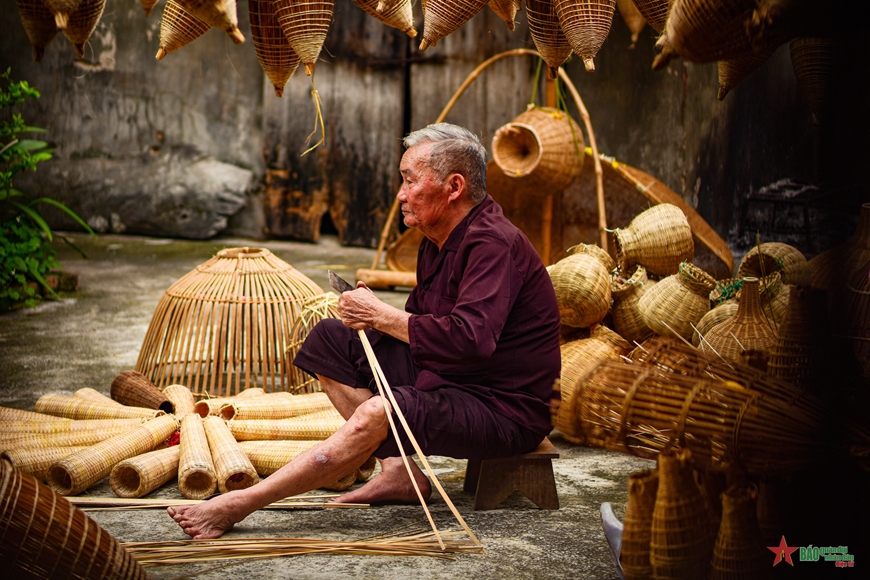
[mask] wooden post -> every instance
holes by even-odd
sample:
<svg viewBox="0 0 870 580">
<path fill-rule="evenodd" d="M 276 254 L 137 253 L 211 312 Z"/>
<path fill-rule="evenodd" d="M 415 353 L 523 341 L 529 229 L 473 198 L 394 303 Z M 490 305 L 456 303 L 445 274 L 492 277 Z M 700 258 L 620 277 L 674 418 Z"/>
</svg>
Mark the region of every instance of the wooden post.
<svg viewBox="0 0 870 580">
<path fill-rule="evenodd" d="M 552 245 L 552 218 L 553 196 L 553 192 L 547 192 L 545 196 L 542 211 L 542 227 L 541 231 L 542 239 L 542 260 L 545 266 L 550 265 L 551 261 Z M 545 83 L 545 92 L 546 106 L 552 108 L 556 108 L 556 93 L 555 80 L 547 77 Z"/>
</svg>

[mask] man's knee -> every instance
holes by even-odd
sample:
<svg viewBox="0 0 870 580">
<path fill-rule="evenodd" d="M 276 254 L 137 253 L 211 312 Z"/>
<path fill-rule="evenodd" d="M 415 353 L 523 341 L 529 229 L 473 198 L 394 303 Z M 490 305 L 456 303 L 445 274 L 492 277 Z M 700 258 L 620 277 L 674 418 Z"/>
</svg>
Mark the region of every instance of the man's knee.
<svg viewBox="0 0 870 580">
<path fill-rule="evenodd" d="M 389 412 L 389 402 L 386 410 L 383 398 L 379 396 L 374 396 L 359 405 L 350 420 L 351 425 L 356 432 L 383 432 L 384 438 L 389 428 L 387 414 Z"/>
</svg>

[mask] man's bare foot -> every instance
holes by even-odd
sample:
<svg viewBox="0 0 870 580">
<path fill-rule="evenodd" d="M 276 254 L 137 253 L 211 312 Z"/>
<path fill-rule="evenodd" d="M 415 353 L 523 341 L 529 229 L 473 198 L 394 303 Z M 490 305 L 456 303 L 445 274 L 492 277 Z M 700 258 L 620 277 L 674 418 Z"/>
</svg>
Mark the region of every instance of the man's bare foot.
<svg viewBox="0 0 870 580">
<path fill-rule="evenodd" d="M 402 460 L 399 456 L 381 460 L 381 473 L 377 475 L 362 487 L 347 493 L 333 500 L 338 503 L 366 503 L 370 504 L 379 503 L 417 503 L 419 499 Z M 409 462 L 416 482 L 424 499 L 428 500 L 431 494 L 431 484 L 429 480 L 409 457 Z"/>
<path fill-rule="evenodd" d="M 233 493 L 218 496 L 200 504 L 188 506 L 174 506 L 167 508 L 167 512 L 179 525 L 183 531 L 194 539 L 210 539 L 217 538 L 232 529 L 233 525 L 242 519 L 233 515 L 236 511 Z"/>
</svg>

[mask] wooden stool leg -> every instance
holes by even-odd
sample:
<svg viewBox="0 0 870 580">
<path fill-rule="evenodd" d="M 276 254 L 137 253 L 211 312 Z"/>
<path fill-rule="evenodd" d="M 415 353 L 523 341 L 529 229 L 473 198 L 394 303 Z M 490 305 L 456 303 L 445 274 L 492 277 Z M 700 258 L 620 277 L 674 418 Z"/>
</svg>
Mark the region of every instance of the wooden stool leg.
<svg viewBox="0 0 870 580">
<path fill-rule="evenodd" d="M 464 482 L 463 491 L 471 493 L 475 493 L 477 489 L 481 470 L 481 460 L 477 459 L 472 459 L 467 461 L 465 481 Z"/>
</svg>

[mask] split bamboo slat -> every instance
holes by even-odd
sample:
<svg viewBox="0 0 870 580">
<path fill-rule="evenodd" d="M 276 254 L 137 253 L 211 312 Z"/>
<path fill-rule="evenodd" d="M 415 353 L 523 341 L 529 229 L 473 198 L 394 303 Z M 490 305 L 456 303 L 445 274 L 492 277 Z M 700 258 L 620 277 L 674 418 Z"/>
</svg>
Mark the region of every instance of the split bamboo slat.
<svg viewBox="0 0 870 580">
<path fill-rule="evenodd" d="M 263 70 L 273 86 L 277 97 L 283 97 L 283 89 L 298 67 L 300 59 L 288 42 L 278 22 L 277 14 L 274 3 L 270 0 L 249 0 L 248 4 L 252 38 L 256 54 Z"/>
<path fill-rule="evenodd" d="M 568 58 L 572 53 L 572 47 L 561 28 L 558 17 L 556 13 L 554 0 L 526 0 L 526 12 L 530 34 L 538 52 L 548 67 L 548 78 L 553 79 L 557 78 L 559 68 Z"/>
<path fill-rule="evenodd" d="M 225 31 L 235 44 L 241 44 L 246 40 L 238 28 L 237 5 L 236 0 L 177 0 L 178 4 L 192 14 L 212 27 Z"/>
<path fill-rule="evenodd" d="M 44 482 L 48 480 L 48 471 L 53 464 L 72 454 L 87 448 L 86 446 L 65 446 L 63 447 L 48 447 L 17 449 L 10 449 L 3 451 L 0 457 L 12 464 L 15 469 L 31 475 L 39 481 Z"/>
<path fill-rule="evenodd" d="M 94 428 L 90 428 L 60 432 L 45 433 L 33 432 L 17 432 L 5 433 L 0 436 L 0 450 L 56 447 L 92 445 L 131 431 L 144 424 L 141 420 L 133 419 L 133 424 L 129 423 L 130 420 L 117 420 L 123 423 Z"/>
<path fill-rule="evenodd" d="M 317 60 L 325 40 L 332 18 L 334 7 L 334 0 L 275 0 L 274 4 L 279 24 L 288 42 L 304 65 L 307 76 L 311 76 L 314 72 Z"/>
<path fill-rule="evenodd" d="M 239 441 L 238 446 L 246 455 L 258 474 L 265 477 L 274 473 L 294 459 L 303 452 L 316 446 L 322 440 L 276 440 L 272 441 L 264 440 L 253 440 L 249 441 Z"/>
<path fill-rule="evenodd" d="M 42 0 L 54 16 L 56 25 L 59 30 L 63 30 L 67 27 L 70 16 L 79 6 L 82 0 Z"/>
<path fill-rule="evenodd" d="M 624 524 L 619 560 L 626 580 L 647 580 L 652 577 L 652 568 L 650 562 L 650 538 L 652 527 L 652 520 L 659 480 L 658 472 L 654 470 L 644 470 L 628 476 L 628 501 L 625 509 Z"/>
<path fill-rule="evenodd" d="M 640 298 L 657 283 L 649 280 L 644 266 L 637 265 L 630 277 L 625 277 L 620 270 L 611 273 L 611 295 L 613 302 L 610 312 L 614 328 L 624 339 L 630 342 L 641 342 L 652 336 L 653 332 L 646 324 L 639 310 L 638 303 Z"/>
<path fill-rule="evenodd" d="M 234 395 L 249 387 L 261 387 L 272 391 L 289 389 L 289 366 L 286 354 L 291 326 L 299 314 L 300 305 L 307 297 L 323 294 L 323 290 L 311 280 L 264 248 L 233 248 L 220 251 L 216 256 L 182 277 L 169 288 L 161 299 L 152 318 L 136 367 L 159 387 L 174 383 L 185 384 L 195 393 L 217 397 Z"/>
<path fill-rule="evenodd" d="M 89 387 L 85 387 L 75 391 L 72 396 L 109 405 L 119 406 L 123 404 Z"/>
<path fill-rule="evenodd" d="M 658 335 L 689 340 L 694 332 L 694 327 L 710 309 L 709 296 L 715 285 L 715 280 L 704 271 L 690 263 L 684 262 L 679 268 L 679 273 L 664 278 L 642 295 L 638 302 L 638 309 L 646 325 Z"/>
<path fill-rule="evenodd" d="M 302 302 L 298 316 L 291 329 L 289 344 L 287 348 L 287 357 L 289 361 L 293 361 L 307 337 L 316 324 L 326 318 L 340 318 L 337 308 L 338 296 L 333 292 L 328 292 L 321 295 L 310 297 Z M 291 392 L 295 394 L 318 392 L 323 391 L 319 380 L 291 364 L 290 369 Z"/>
<path fill-rule="evenodd" d="M 381 3 L 377 0 L 353 0 L 355 4 L 365 11 L 369 15 L 386 25 L 400 30 L 406 34 L 411 38 L 415 38 L 418 34 L 413 22 L 413 16 L 411 0 L 402 0 L 391 3 L 382 10 L 377 9 Z"/>
<path fill-rule="evenodd" d="M 294 417 L 327 410 L 334 410 L 334 407 L 326 394 L 321 392 L 296 395 L 288 393 L 276 393 L 248 399 L 235 399 L 232 403 L 221 408 L 219 414 L 225 420 L 237 419 L 241 420 L 250 419 L 281 419 Z"/>
<path fill-rule="evenodd" d="M 422 4 L 423 8 L 424 22 L 423 38 L 418 49 L 423 51 L 430 46 L 434 46 L 441 40 L 462 26 L 483 9 L 488 0 L 428 0 Z"/>
<path fill-rule="evenodd" d="M 180 419 L 190 413 L 195 413 L 195 399 L 189 388 L 180 384 L 173 384 L 163 388 L 163 393 L 171 403 L 173 409 L 173 413 Z"/>
<path fill-rule="evenodd" d="M 673 0 L 633 0 L 635 5 L 646 21 L 659 35 L 664 29 L 670 5 Z"/>
<path fill-rule="evenodd" d="M 611 300 L 610 275 L 600 260 L 589 254 L 580 253 L 569 256 L 558 261 L 549 268 L 549 274 L 555 290 L 560 313 L 560 317 L 562 325 L 578 328 L 586 328 L 598 323 L 608 314 Z"/>
<path fill-rule="evenodd" d="M 77 397 L 53 394 L 47 394 L 40 397 L 35 404 L 34 410 L 39 413 L 72 419 L 105 419 L 136 418 L 151 419 L 164 415 L 163 411 L 159 410 L 125 406 L 110 405 L 91 401 Z"/>
<path fill-rule="evenodd" d="M 32 46 L 32 57 L 35 62 L 41 62 L 46 48 L 59 32 L 53 14 L 42 0 L 16 0 L 17 9 L 23 26 Z"/>
<path fill-rule="evenodd" d="M 755 497 L 757 490 L 754 485 L 737 485 L 731 487 L 722 494 L 722 518 L 713 552 L 710 580 L 761 580 L 769 576 L 769 552 L 765 549 L 766 544 L 762 538 L 757 516 Z"/>
<path fill-rule="evenodd" d="M 181 419 L 180 432 L 180 456 L 178 470 L 178 486 L 183 496 L 188 499 L 203 499 L 213 494 L 217 488 L 217 479 L 213 459 L 203 425 L 203 419 L 196 414 L 189 414 Z"/>
<path fill-rule="evenodd" d="M 214 463 L 218 489 L 221 493 L 248 488 L 260 481 L 257 473 L 247 456 L 239 447 L 231 431 L 223 419 L 215 416 L 205 417 L 202 422 Z"/>
<path fill-rule="evenodd" d="M 48 414 L 10 408 L 0 406 L 0 422 L 11 421 L 43 421 L 56 422 L 60 420 L 66 421 L 70 421 L 70 419 Z"/>
<path fill-rule="evenodd" d="M 30 475 L 14 468 L 9 461 L 0 459 L 0 552 L 7 577 L 46 578 L 110 578 L 118 580 L 147 580 L 148 576 L 140 565 L 117 540 L 84 513 Z"/>
<path fill-rule="evenodd" d="M 161 486 L 177 476 L 180 456 L 180 445 L 175 445 L 152 451 L 121 461 L 113 467 L 110 473 L 110 484 L 113 491 L 118 497 L 127 498 L 140 498 Z"/>
<path fill-rule="evenodd" d="M 75 53 L 79 58 L 83 58 L 85 55 L 84 47 L 100 20 L 106 4 L 106 0 L 81 0 L 77 8 L 70 14 L 67 27 L 62 30 L 63 34 L 68 38 L 73 45 Z"/>
<path fill-rule="evenodd" d="M 762 278 L 776 272 L 780 272 L 783 285 L 812 286 L 812 274 L 805 256 L 796 248 L 790 245 L 778 242 L 767 242 L 754 247 L 747 252 L 738 267 L 737 276 L 741 278 L 751 276 Z"/>
<path fill-rule="evenodd" d="M 164 415 L 141 425 L 126 433 L 113 437 L 66 457 L 51 467 L 49 473 L 49 484 L 54 490 L 63 495 L 77 495 L 110 474 L 112 467 L 119 462 L 152 450 L 168 438 L 176 431 L 178 423 L 173 415 Z"/>
<path fill-rule="evenodd" d="M 209 30 L 211 25 L 197 17 L 177 0 L 166 0 L 161 20 L 159 39 L 159 48 L 155 58 L 160 61 L 169 53 L 182 48 Z"/>
<path fill-rule="evenodd" d="M 634 0 L 616 0 L 617 7 L 622 18 L 631 32 L 632 43 L 630 47 L 633 48 L 637 41 L 640 33 L 646 25 L 646 21 L 643 15 L 635 4 Z"/>
<path fill-rule="evenodd" d="M 149 17 L 154 7 L 158 4 L 159 0 L 139 0 L 142 7 L 146 17 Z"/>
<path fill-rule="evenodd" d="M 169 414 L 174 410 L 172 404 L 158 387 L 140 372 L 131 370 L 120 373 L 113 381 L 110 390 L 110 394 L 112 399 L 124 405 L 159 409 Z"/>
<path fill-rule="evenodd" d="M 515 29 L 515 21 L 516 14 L 522 9 L 522 0 L 488 0 L 487 5 L 495 14 L 505 22 L 509 31 L 513 32 Z"/>
<path fill-rule="evenodd" d="M 264 420 L 232 420 L 228 424 L 236 440 L 240 441 L 261 440 L 322 440 L 327 438 L 337 431 L 345 424 L 345 419 L 335 412 L 315 413 L 286 419 Z"/>
<path fill-rule="evenodd" d="M 586 70 L 591 72 L 595 70 L 594 58 L 609 34 L 616 6 L 615 0 L 553 0 L 556 14 L 563 32 L 574 52 L 583 60 Z"/>
<path fill-rule="evenodd" d="M 678 207 L 668 202 L 655 205 L 635 216 L 626 228 L 617 228 L 614 232 L 614 240 L 616 247 L 616 259 L 619 266 L 626 272 L 637 263 L 644 266 L 648 272 L 660 276 L 666 276 L 678 273 L 682 262 L 691 260 L 694 255 L 694 245 L 691 228 L 684 212 Z"/>
</svg>

